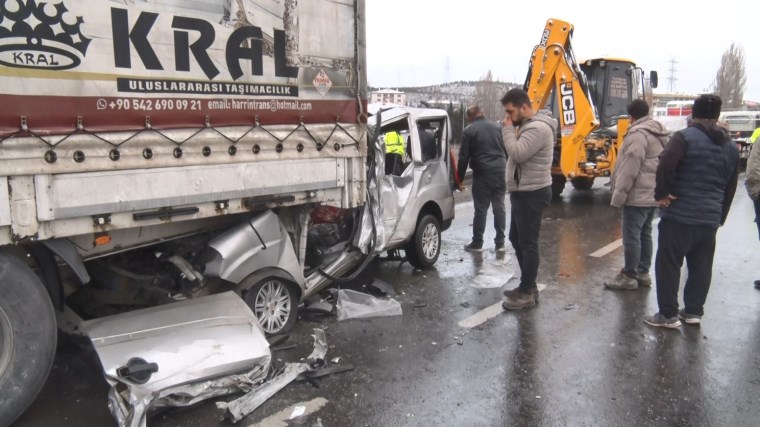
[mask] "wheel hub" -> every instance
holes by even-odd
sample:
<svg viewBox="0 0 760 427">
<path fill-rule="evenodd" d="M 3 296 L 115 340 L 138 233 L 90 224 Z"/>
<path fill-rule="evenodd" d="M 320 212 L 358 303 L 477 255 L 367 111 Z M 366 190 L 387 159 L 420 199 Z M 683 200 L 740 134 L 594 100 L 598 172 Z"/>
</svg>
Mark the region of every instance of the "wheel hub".
<svg viewBox="0 0 760 427">
<path fill-rule="evenodd" d="M 290 315 L 291 306 L 290 301 L 290 296 L 287 287 L 281 282 L 277 280 L 272 280 L 265 283 L 258 292 L 256 296 L 255 309 L 255 313 L 263 329 L 268 333 L 275 333 L 281 330 L 285 325 Z"/>
<path fill-rule="evenodd" d="M 422 240 L 422 246 L 423 252 L 426 258 L 430 259 L 434 258 L 437 252 L 439 245 L 439 236 L 436 227 L 432 224 L 427 224 L 423 231 Z"/>
</svg>

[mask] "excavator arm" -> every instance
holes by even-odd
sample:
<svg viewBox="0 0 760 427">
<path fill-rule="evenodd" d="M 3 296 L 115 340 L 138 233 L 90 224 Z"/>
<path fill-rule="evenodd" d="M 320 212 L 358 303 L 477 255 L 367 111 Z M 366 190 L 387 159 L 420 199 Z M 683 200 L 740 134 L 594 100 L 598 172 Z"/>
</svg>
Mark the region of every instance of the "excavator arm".
<svg viewBox="0 0 760 427">
<path fill-rule="evenodd" d="M 586 163 L 585 139 L 595 130 L 599 128 L 598 114 L 592 101 L 585 75 L 578 66 L 571 45 L 573 26 L 567 22 L 555 19 L 548 19 L 544 29 L 540 44 L 535 47 L 531 56 L 530 65 L 524 88 L 532 102 L 532 106 L 535 111 L 545 108 L 554 92 L 557 97 L 561 136 L 560 166 L 563 176 L 571 178 L 583 173 L 583 167 L 579 166 Z"/>
</svg>

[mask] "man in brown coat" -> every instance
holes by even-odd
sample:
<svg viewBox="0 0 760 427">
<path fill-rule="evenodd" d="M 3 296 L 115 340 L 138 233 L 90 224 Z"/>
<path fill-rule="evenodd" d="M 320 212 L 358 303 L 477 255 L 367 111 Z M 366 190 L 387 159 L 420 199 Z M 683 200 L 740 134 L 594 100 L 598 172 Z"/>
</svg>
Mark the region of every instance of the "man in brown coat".
<svg viewBox="0 0 760 427">
<path fill-rule="evenodd" d="M 668 134 L 663 125 L 649 116 L 649 106 L 644 100 L 638 99 L 630 103 L 627 109 L 632 123 L 625 136 L 624 141 L 619 153 L 612 179 L 612 196 L 611 205 L 622 209 L 622 225 L 625 267 L 614 279 L 604 283 L 606 288 L 619 290 L 634 290 L 641 286 L 651 286 L 650 269 L 653 251 L 652 235 L 652 222 L 657 212 L 658 204 L 654 197 L 658 159 L 667 142 Z"/>
</svg>

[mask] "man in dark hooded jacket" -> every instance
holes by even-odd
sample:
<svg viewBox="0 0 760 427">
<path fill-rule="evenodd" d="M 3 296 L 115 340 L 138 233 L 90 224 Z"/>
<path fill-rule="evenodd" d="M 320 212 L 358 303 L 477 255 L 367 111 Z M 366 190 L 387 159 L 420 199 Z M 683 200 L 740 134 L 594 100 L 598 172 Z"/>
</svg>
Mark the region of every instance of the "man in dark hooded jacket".
<svg viewBox="0 0 760 427">
<path fill-rule="evenodd" d="M 505 252 L 505 239 L 506 217 L 505 199 L 506 189 L 505 171 L 507 159 L 500 128 L 497 124 L 486 119 L 482 110 L 479 106 L 472 106 L 467 109 L 467 117 L 470 124 L 464 129 L 459 153 L 458 168 L 460 182 L 464 180 L 468 164 L 473 171 L 472 195 L 475 211 L 473 225 L 473 240 L 463 248 L 471 252 L 481 252 L 483 245 L 483 236 L 486 224 L 486 218 L 489 205 L 493 206 L 495 237 L 495 251 L 500 252 Z"/>
<path fill-rule="evenodd" d="M 702 95 L 695 100 L 692 112 L 693 120 L 689 127 L 675 133 L 661 154 L 657 170 L 655 196 L 661 209 L 655 269 L 659 312 L 644 319 L 647 324 L 658 327 L 678 328 L 682 321 L 688 325 L 700 325 L 711 279 L 717 228 L 725 222 L 737 186 L 739 157 L 738 151 L 725 130 L 716 125 L 722 103 L 720 98 L 714 95 Z M 688 275 L 684 290 L 684 308 L 679 311 L 678 296 L 681 266 L 685 257 L 687 261 Z"/>
</svg>

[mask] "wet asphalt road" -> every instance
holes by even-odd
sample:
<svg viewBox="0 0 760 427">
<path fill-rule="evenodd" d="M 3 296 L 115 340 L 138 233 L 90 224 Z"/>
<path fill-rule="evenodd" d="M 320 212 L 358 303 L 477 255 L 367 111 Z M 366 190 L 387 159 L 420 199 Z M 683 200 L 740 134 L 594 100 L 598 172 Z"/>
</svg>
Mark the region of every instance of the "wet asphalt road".
<svg viewBox="0 0 760 427">
<path fill-rule="evenodd" d="M 356 370 L 316 380 L 319 388 L 305 382 L 291 384 L 238 425 L 290 425 L 357 426 L 430 425 L 480 426 L 523 425 L 617 425 L 756 426 L 760 417 L 760 291 L 753 289 L 752 281 L 760 278 L 760 248 L 750 200 L 740 186 L 727 225 L 719 231 L 713 282 L 701 327 L 683 326 L 677 331 L 654 329 L 642 323 L 642 317 L 657 310 L 655 289 L 616 292 L 603 289 L 602 281 L 615 275 L 622 265 L 622 247 L 598 258 L 589 255 L 620 238 L 619 211 L 609 207 L 609 191 L 604 179 L 590 191 L 564 190 L 563 199 L 546 210 L 541 243 L 542 262 L 538 282 L 546 285 L 536 309 L 508 314 L 492 307 L 501 300 L 502 282 L 517 269 L 513 253 L 499 260 L 492 249 L 493 229 L 486 229 L 486 249 L 482 255 L 471 255 L 461 248 L 469 241 L 472 207 L 468 192 L 458 195 L 457 216 L 451 229 L 443 234 L 443 252 L 434 270 L 422 272 L 400 262 L 377 262 L 352 286 L 359 289 L 376 278 L 392 284 L 404 311 L 401 317 L 349 320 L 302 318 L 289 340 L 298 347 L 275 353 L 277 361 L 296 361 L 312 352 L 311 329 L 327 328 L 328 359 L 340 357 L 339 365 L 354 365 Z M 87 346 L 64 339 L 45 390 L 16 426 L 115 426 L 106 405 L 106 387 L 94 352 Z M 157 415 L 148 421 L 148 426 L 226 426 L 212 402 Z M 309 402 L 305 416 L 286 422 L 294 407 Z M 515 277 L 506 286 L 516 286 Z"/>
</svg>

